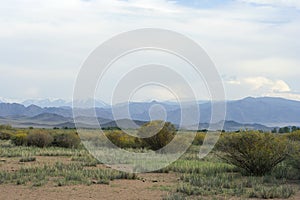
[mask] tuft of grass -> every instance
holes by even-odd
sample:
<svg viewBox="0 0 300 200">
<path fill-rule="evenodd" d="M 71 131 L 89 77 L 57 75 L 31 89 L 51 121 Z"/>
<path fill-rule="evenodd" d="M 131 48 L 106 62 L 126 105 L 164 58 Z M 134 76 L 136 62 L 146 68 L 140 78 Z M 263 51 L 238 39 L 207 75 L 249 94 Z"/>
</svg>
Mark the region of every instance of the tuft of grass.
<svg viewBox="0 0 300 200">
<path fill-rule="evenodd" d="M 170 194 L 168 194 L 165 198 L 164 196 L 163 200 L 186 200 L 187 199 L 186 196 L 180 193 L 172 193 Z"/>
<path fill-rule="evenodd" d="M 18 161 L 21 162 L 32 162 L 36 161 L 36 158 L 34 157 L 23 157 Z"/>
<path fill-rule="evenodd" d="M 289 198 L 293 195 L 296 193 L 294 192 L 296 192 L 294 187 L 286 185 L 275 186 L 269 187 L 262 185 L 258 186 L 257 186 L 250 192 L 249 193 L 249 198 L 256 198 L 271 199 L 278 198 L 285 199 Z"/>
<path fill-rule="evenodd" d="M 45 184 L 50 178 L 56 182 L 58 186 L 83 184 L 90 185 L 93 179 L 97 181 L 97 182 L 105 184 L 108 181 L 119 179 L 135 179 L 137 178 L 136 174 L 127 173 L 109 169 L 90 168 L 86 169 L 82 163 L 77 163 L 65 164 L 58 162 L 53 165 L 33 166 L 22 167 L 20 170 L 12 172 L 6 171 L 0 171 L 0 183 L 15 183 L 19 185 L 26 185 L 26 184 L 34 181 L 34 185 Z"/>
</svg>

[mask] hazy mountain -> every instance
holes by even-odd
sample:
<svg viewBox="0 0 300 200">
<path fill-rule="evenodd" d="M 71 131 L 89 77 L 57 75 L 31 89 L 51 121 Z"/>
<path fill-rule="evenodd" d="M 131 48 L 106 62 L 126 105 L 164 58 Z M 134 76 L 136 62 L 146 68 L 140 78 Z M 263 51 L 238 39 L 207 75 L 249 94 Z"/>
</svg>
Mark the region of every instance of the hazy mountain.
<svg viewBox="0 0 300 200">
<path fill-rule="evenodd" d="M 95 115 L 100 119 L 104 120 L 101 124 L 123 119 L 131 119 L 137 121 L 148 121 L 151 119 L 159 119 L 165 117 L 169 121 L 175 124 L 179 125 L 182 119 L 184 119 L 184 125 L 194 125 L 198 123 L 194 117 L 196 113 L 194 113 L 198 110 L 192 107 L 187 103 L 184 104 L 185 108 L 185 115 L 181 117 L 182 111 L 179 104 L 172 102 L 162 102 L 152 101 L 150 102 L 131 102 L 128 104 L 119 104 L 112 107 L 106 106 L 107 107 L 87 108 L 83 107 L 73 110 L 78 114 L 75 116 L 85 118 L 81 122 L 85 124 L 89 122 L 88 118 Z M 253 98 L 249 97 L 244 99 L 226 102 L 227 106 L 226 121 L 233 121 L 240 124 L 246 124 L 250 125 L 257 124 L 277 126 L 277 124 L 285 124 L 296 125 L 300 124 L 300 102 L 296 101 L 279 98 L 264 97 L 262 98 Z M 73 112 L 71 107 L 42 107 L 34 105 L 25 106 L 21 104 L 12 103 L 0 103 L 0 117 L 11 118 L 12 116 L 33 117 L 39 115 L 43 118 L 43 113 L 52 114 L 57 114 L 50 117 L 53 117 L 59 115 L 70 120 L 73 116 Z M 210 122 L 211 116 L 211 103 L 207 102 L 199 102 L 200 114 L 200 120 L 201 124 Z M 230 124 L 231 127 L 236 125 Z"/>
<path fill-rule="evenodd" d="M 71 101 L 67 101 L 60 99 L 53 100 L 47 99 L 37 99 L 39 100 L 29 99 L 31 100 L 26 100 L 21 103 L 22 105 L 26 106 L 35 105 L 43 108 L 48 107 L 72 107 L 72 103 Z M 85 108 L 94 107 L 94 103 L 95 105 L 95 106 L 100 108 L 105 107 L 109 106 L 108 105 L 102 101 L 98 100 L 88 99 L 86 100 L 82 100 L 74 101 L 74 105 L 78 106 L 76 107 Z"/>
<path fill-rule="evenodd" d="M 28 118 L 28 120 L 32 121 L 49 122 L 58 122 L 69 121 L 73 121 L 73 119 L 71 118 L 67 118 L 57 114 L 51 113 L 43 113 L 38 115 L 37 115 L 33 117 Z"/>
<path fill-rule="evenodd" d="M 36 100 L 30 99 L 31 100 L 26 100 L 21 103 L 22 104 L 25 106 L 34 105 L 36 105 L 43 108 L 44 107 L 57 107 L 70 106 L 70 104 L 64 100 L 60 99 L 55 100 L 43 99 Z"/>
<path fill-rule="evenodd" d="M 281 98 L 270 98 L 272 97 L 254 98 L 249 97 L 244 99 L 236 101 L 231 101 L 227 103 L 227 115 L 226 120 L 231 120 L 242 123 L 258 123 L 262 124 L 275 123 L 300 123 L 300 102 L 298 101 L 289 100 Z"/>
<path fill-rule="evenodd" d="M 145 121 L 134 120 L 126 119 L 119 119 L 121 120 L 112 121 L 107 123 L 101 124 L 102 129 L 103 128 L 114 127 L 120 127 L 122 129 L 136 129 L 140 127 L 141 126 L 147 122 Z"/>
<path fill-rule="evenodd" d="M 223 121 L 216 124 L 212 124 L 210 127 L 208 123 L 203 123 L 199 124 L 199 129 L 209 129 L 209 127 L 213 128 L 214 131 L 214 127 L 220 127 L 220 124 L 223 124 L 223 130 L 229 131 L 246 130 L 257 130 L 270 131 L 274 128 L 266 126 L 259 124 L 253 123 L 255 124 L 244 124 L 233 121 Z"/>
</svg>

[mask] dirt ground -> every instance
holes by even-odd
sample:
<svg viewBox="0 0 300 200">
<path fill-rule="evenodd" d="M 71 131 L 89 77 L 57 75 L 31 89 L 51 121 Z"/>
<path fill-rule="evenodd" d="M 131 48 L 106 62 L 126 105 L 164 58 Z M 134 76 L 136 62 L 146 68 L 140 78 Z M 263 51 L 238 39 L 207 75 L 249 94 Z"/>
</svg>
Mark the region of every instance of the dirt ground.
<svg viewBox="0 0 300 200">
<path fill-rule="evenodd" d="M 88 186 L 86 185 L 76 185 L 59 187 L 50 182 L 44 186 L 34 187 L 27 185 L 1 184 L 0 187 L 0 200 L 87 200 L 85 199 L 94 200 L 111 200 L 123 200 L 162 199 L 178 182 L 178 177 L 173 173 L 164 174 L 154 173 L 147 173 L 143 174 L 138 174 L 139 180 L 118 180 L 110 181 L 109 185 L 97 184 Z M 63 157 L 55 157 L 55 159 L 48 157 L 44 157 L 37 157 L 37 161 L 28 163 L 20 163 L 18 158 L 5 158 L 5 160 L 0 166 L 1 170 L 13 171 L 18 170 L 23 166 L 29 165 L 34 166 L 45 164 L 53 164 L 58 161 L 65 163 L 73 162 L 69 158 Z M 97 167 L 105 168 L 105 166 L 98 165 Z"/>
<path fill-rule="evenodd" d="M 171 183 L 163 182 L 157 182 L 153 183 L 152 181 L 130 180 L 116 180 L 107 185 L 95 185 L 87 186 L 83 185 L 71 186 L 66 186 L 60 187 L 47 185 L 45 186 L 32 188 L 27 186 L 5 185 L 0 185 L 0 199 L 3 200 L 42 200 L 40 199 L 47 200 L 97 200 L 114 200 L 116 199 L 123 200 L 146 199 L 144 200 L 156 199 L 160 199 L 167 194 L 167 191 L 162 190 L 166 187 Z"/>
<path fill-rule="evenodd" d="M 174 173 L 146 173 L 142 174 L 138 174 L 139 179 L 135 180 L 118 180 L 110 181 L 109 185 L 99 184 L 94 184 L 89 186 L 85 185 L 57 186 L 51 181 L 45 185 L 38 187 L 33 187 L 29 185 L 1 184 L 0 187 L 0 200 L 88 200 L 152 200 L 161 199 L 166 196 L 169 192 L 174 191 L 174 189 L 179 182 L 179 177 Z M 27 165 L 36 166 L 44 164 L 51 165 L 58 161 L 65 163 L 72 163 L 71 158 L 63 157 L 49 157 L 37 156 L 37 161 L 26 163 L 20 163 L 18 158 L 8 158 L 2 159 L 0 166 L 0 170 L 13 171 L 19 170 L 22 167 Z M 300 191 L 290 199 L 296 200 L 300 200 Z M 97 165 L 97 167 L 106 168 L 106 166 L 101 165 Z M 237 198 L 229 198 L 232 199 L 237 200 Z"/>
</svg>

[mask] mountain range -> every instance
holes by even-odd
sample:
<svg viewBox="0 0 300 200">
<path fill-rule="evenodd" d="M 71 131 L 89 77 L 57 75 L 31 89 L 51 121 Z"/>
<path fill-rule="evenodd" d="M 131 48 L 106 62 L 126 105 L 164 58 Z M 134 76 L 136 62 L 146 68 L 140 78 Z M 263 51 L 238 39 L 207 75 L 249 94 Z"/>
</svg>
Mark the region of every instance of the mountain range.
<svg viewBox="0 0 300 200">
<path fill-rule="evenodd" d="M 290 100 L 281 98 L 267 97 L 256 98 L 248 97 L 240 100 L 228 101 L 226 103 L 227 111 L 225 121 L 223 121 L 225 130 L 234 130 L 242 128 L 268 130 L 274 127 L 289 125 L 300 126 L 300 101 Z M 159 102 L 155 101 L 147 102 L 131 102 L 128 104 L 118 104 L 113 106 L 109 106 L 101 101 L 95 103 L 96 108 L 90 108 L 93 106 L 83 106 L 76 109 L 77 116 L 76 121 L 80 123 L 83 127 L 94 128 L 95 124 L 91 123 L 91 117 L 95 114 L 102 127 L 112 127 L 120 124 L 126 128 L 136 128 L 132 124 L 140 125 L 154 118 L 149 112 L 153 106 L 163 107 L 165 111 L 165 119 L 177 125 L 180 124 L 181 114 L 181 109 L 179 103 L 169 102 Z M 56 101 L 49 104 L 49 100 L 37 100 L 39 102 L 28 100 L 21 103 L 0 103 L 0 124 L 10 124 L 14 126 L 23 127 L 33 126 L 38 127 L 74 127 L 73 111 L 71 106 L 60 101 Z M 199 127 L 205 129 L 210 122 L 212 105 L 210 102 L 202 101 L 198 103 L 200 110 L 200 118 Z M 193 114 L 184 116 L 186 121 L 193 121 Z M 94 105 L 92 101 L 87 102 L 82 102 L 82 105 Z M 192 106 L 189 112 L 195 110 Z M 81 105 L 78 101 L 75 105 Z M 157 118 L 159 118 L 164 115 L 158 115 Z M 216 124 L 221 122 L 212 122 Z M 125 114 L 129 111 L 130 114 Z"/>
</svg>

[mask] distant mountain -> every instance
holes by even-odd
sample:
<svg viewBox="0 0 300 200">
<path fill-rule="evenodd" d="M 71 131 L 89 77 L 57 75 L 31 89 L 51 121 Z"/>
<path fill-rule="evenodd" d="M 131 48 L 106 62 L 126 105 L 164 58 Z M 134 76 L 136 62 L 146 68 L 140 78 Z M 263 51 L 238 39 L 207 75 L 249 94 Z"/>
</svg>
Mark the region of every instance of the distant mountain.
<svg viewBox="0 0 300 200">
<path fill-rule="evenodd" d="M 43 108 L 48 107 L 72 107 L 72 103 L 71 101 L 67 101 L 60 99 L 53 100 L 45 99 L 41 99 L 37 100 L 29 99 L 31 100 L 26 100 L 21 103 L 22 105 L 26 106 L 35 105 Z M 88 99 L 84 100 L 80 100 L 72 102 L 78 107 L 85 108 L 94 107 L 94 103 L 95 105 L 95 106 L 100 108 L 107 107 L 108 105 L 102 101 L 98 100 Z"/>
<path fill-rule="evenodd" d="M 65 101 L 60 99 L 54 100 L 50 101 L 52 100 L 46 99 L 35 100 L 29 99 L 31 100 L 26 100 L 21 103 L 22 104 L 25 106 L 36 105 L 43 108 L 44 107 L 57 107 L 70 106 L 68 102 Z"/>
<path fill-rule="evenodd" d="M 76 126 L 72 118 L 67 118 L 60 115 L 47 113 L 43 113 L 35 116 L 34 117 L 18 116 L 0 117 L 0 124 L 10 124 L 14 127 L 22 127 L 27 128 L 25 127 L 48 128 L 54 128 L 52 127 L 65 128 L 65 127 L 72 128 L 78 127 L 83 128 L 99 128 L 100 123 L 102 128 L 117 127 L 124 129 L 136 129 L 146 123 L 146 121 L 134 120 L 127 119 L 113 120 L 106 119 L 102 118 L 98 118 L 96 123 L 92 123 L 93 120 L 89 117 L 83 117 L 77 118 L 76 122 L 77 122 Z M 224 123 L 223 130 L 229 131 L 246 130 L 244 129 L 253 130 L 259 130 L 270 131 L 274 128 L 269 127 L 259 124 L 244 124 L 238 123 L 234 121 L 227 121 L 218 123 Z M 197 129 L 204 130 L 202 129 L 218 130 L 213 127 L 220 127 L 220 124 L 211 124 L 211 126 L 207 123 L 200 123 Z M 175 125 L 176 127 L 180 127 L 176 124 Z"/>
<path fill-rule="evenodd" d="M 63 107 L 58 108 L 56 107 L 42 108 L 38 106 L 34 105 L 27 106 L 27 107 L 21 104 L 13 103 L 0 103 L 0 116 L 4 116 L 2 117 L 9 116 L 20 115 L 33 117 L 34 116 L 44 113 L 52 113 L 61 115 L 67 117 L 72 117 L 72 109 L 70 108 L 61 108 Z"/>
<path fill-rule="evenodd" d="M 122 129 L 136 129 L 140 127 L 141 126 L 147 122 L 145 121 L 132 120 L 126 119 L 122 119 L 114 121 L 113 121 L 103 124 L 101 124 L 102 129 L 103 128 L 114 127 L 118 127 Z"/>
<path fill-rule="evenodd" d="M 77 117 L 81 117 L 80 123 L 93 125 L 95 124 L 90 124 L 91 118 L 89 118 L 96 114 L 101 124 L 110 123 L 117 120 L 130 119 L 136 121 L 148 121 L 152 119 L 159 119 L 165 115 L 166 120 L 178 125 L 181 123 L 181 119 L 184 119 L 186 126 L 190 125 L 194 125 L 198 123 L 194 117 L 198 109 L 196 109 L 185 102 L 184 105 L 185 109 L 184 116 L 182 116 L 182 110 L 178 103 L 170 102 L 162 102 L 153 101 L 149 102 L 131 102 L 128 104 L 117 104 L 112 107 L 108 106 L 100 107 L 93 108 L 81 107 L 77 107 L 74 111 Z M 227 106 L 226 121 L 225 125 L 231 121 L 239 124 L 231 123 L 230 127 L 238 127 L 242 124 L 244 126 L 255 127 L 258 129 L 263 129 L 266 127 L 258 127 L 258 125 L 273 126 L 281 126 L 278 124 L 296 125 L 300 125 L 300 102 L 286 99 L 269 97 L 257 98 L 248 97 L 240 100 L 226 102 Z M 0 117 L 4 117 L 6 121 L 15 117 L 35 117 L 47 120 L 47 116 L 51 122 L 51 118 L 58 118 L 63 123 L 68 122 L 72 122 L 73 114 L 72 108 L 68 106 L 62 107 L 43 107 L 35 105 L 23 106 L 25 105 L 14 103 L 0 103 Z M 200 111 L 200 124 L 210 123 L 211 113 L 212 106 L 210 102 L 203 101 L 198 104 Z M 78 102 L 78 105 L 91 105 L 90 102 Z M 149 114 L 149 110 L 155 111 Z M 58 117 L 61 116 L 66 120 Z"/>
<path fill-rule="evenodd" d="M 38 115 L 37 115 L 33 117 L 29 117 L 28 120 L 32 121 L 49 122 L 58 122 L 69 121 L 73 121 L 73 119 L 71 118 L 67 118 L 57 114 L 51 113 L 43 113 Z"/>
<path fill-rule="evenodd" d="M 233 121 L 223 121 L 216 124 L 211 124 L 211 126 L 207 123 L 200 123 L 199 125 L 199 129 L 209 129 L 209 127 L 211 127 L 214 131 L 214 127 L 220 127 L 219 123 L 220 125 L 221 123 L 225 126 L 223 126 L 223 130 L 229 131 L 246 130 L 257 130 L 270 131 L 274 128 L 272 127 L 270 127 L 259 124 L 253 123 L 255 124 L 244 124 Z"/>
<path fill-rule="evenodd" d="M 231 120 L 242 123 L 258 123 L 262 124 L 275 123 L 300 123 L 300 101 L 289 100 L 281 98 L 270 98 L 272 97 L 255 98 L 249 97 L 244 99 L 236 101 L 231 101 L 227 103 L 227 109 L 226 120 Z"/>
</svg>

